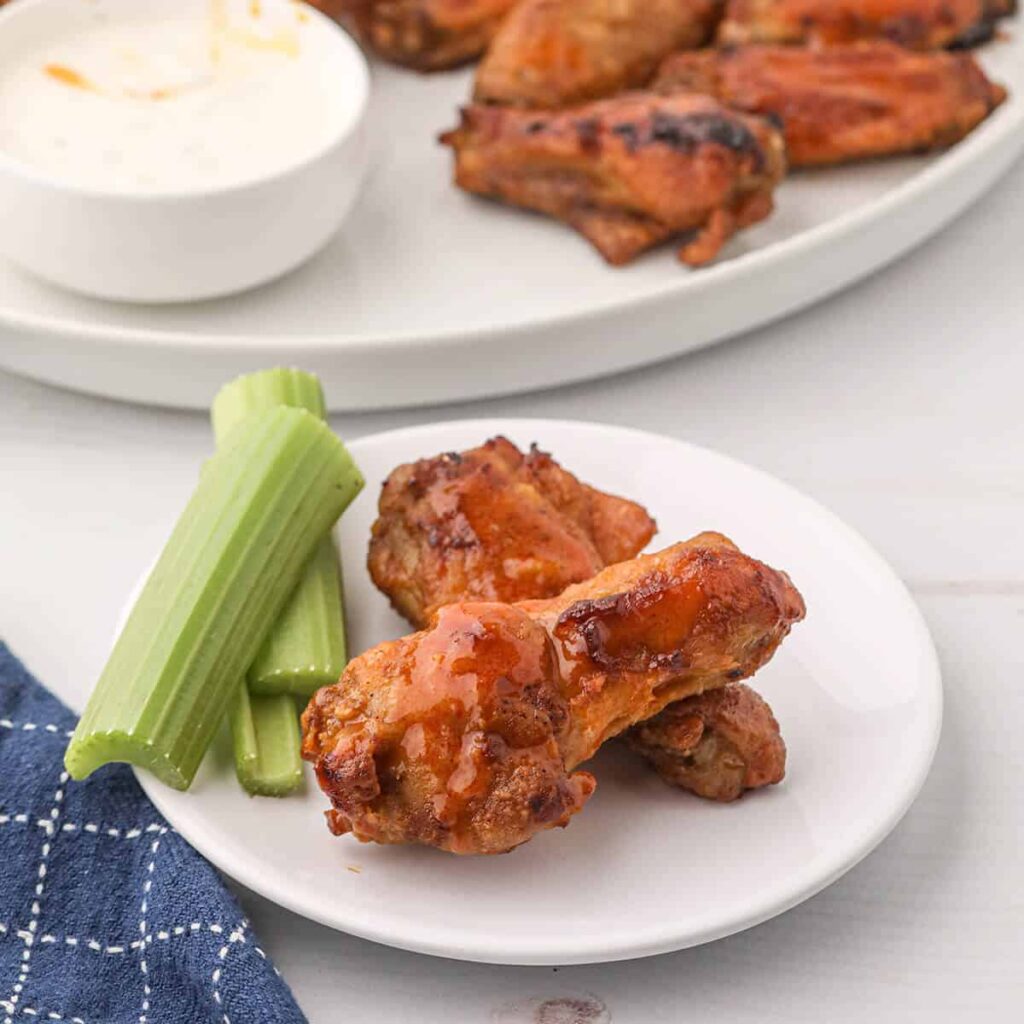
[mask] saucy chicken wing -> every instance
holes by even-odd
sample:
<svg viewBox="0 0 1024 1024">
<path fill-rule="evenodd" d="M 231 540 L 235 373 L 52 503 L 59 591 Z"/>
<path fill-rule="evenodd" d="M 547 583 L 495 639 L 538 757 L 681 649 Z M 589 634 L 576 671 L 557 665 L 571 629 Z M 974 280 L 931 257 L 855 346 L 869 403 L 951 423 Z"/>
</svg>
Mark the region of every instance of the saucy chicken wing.
<svg viewBox="0 0 1024 1024">
<path fill-rule="evenodd" d="M 447 69 L 474 60 L 484 52 L 505 15 L 517 0 L 312 0 L 313 5 L 344 25 L 370 49 L 391 62 L 424 71 Z"/>
<path fill-rule="evenodd" d="M 534 445 L 526 454 L 502 436 L 461 454 L 449 453 L 397 467 L 384 483 L 379 501 L 379 515 L 371 531 L 368 567 L 374 583 L 415 627 L 424 628 L 441 605 L 464 601 L 514 601 L 555 596 L 571 584 L 589 579 L 607 565 L 634 557 L 652 538 L 656 525 L 641 505 L 588 487 Z"/>
<path fill-rule="evenodd" d="M 774 189 L 785 171 L 784 145 L 781 135 L 765 120 L 729 110 L 709 96 L 633 93 L 558 112 L 535 112 L 477 105 L 463 109 L 461 126 L 441 137 L 455 152 L 455 182 L 466 191 L 537 211 L 564 221 L 588 239 L 609 263 L 622 266 L 647 249 L 675 237 L 684 237 L 679 259 L 694 266 L 710 262 L 733 233 L 770 215 Z"/>
<path fill-rule="evenodd" d="M 332 832 L 383 843 L 420 843 L 459 853 L 499 853 L 525 842 L 540 830 L 565 825 L 592 793 L 596 782 L 587 772 L 575 770 L 604 742 L 676 701 L 748 677 L 766 662 L 804 611 L 803 600 L 786 575 L 748 557 L 720 534 L 703 534 L 690 541 L 610 567 L 553 599 L 513 604 L 469 602 L 442 607 L 428 630 L 375 647 L 351 662 L 339 682 L 316 693 L 303 715 L 303 750 L 333 808 L 326 815 Z"/>
<path fill-rule="evenodd" d="M 676 702 L 654 717 L 635 726 L 624 734 L 625 742 L 648 761 L 667 783 L 684 789 L 704 798 L 724 802 L 733 801 L 749 790 L 780 782 L 785 775 L 786 749 L 778 724 L 768 704 L 747 685 L 736 683 Z"/>
<path fill-rule="evenodd" d="M 946 147 L 965 137 L 1006 98 L 1006 90 L 990 82 L 974 59 L 966 53 L 912 52 L 885 41 L 812 50 L 788 47 L 757 46 L 676 54 L 664 62 L 653 87 L 658 91 L 707 93 L 738 109 L 779 119 L 783 126 L 789 162 L 796 167 L 818 166 Z"/>
<path fill-rule="evenodd" d="M 521 0 L 501 25 L 477 72 L 474 101 L 537 108 L 557 108 L 604 97 L 648 83 L 661 59 L 676 50 L 702 46 L 711 40 L 722 9 L 721 0 Z"/>
<path fill-rule="evenodd" d="M 1017 0 L 729 0 L 725 16 L 718 33 L 719 44 L 773 43 L 831 45 L 882 38 L 916 49 L 975 45 L 992 37 L 998 20 L 1016 11 Z"/>
</svg>

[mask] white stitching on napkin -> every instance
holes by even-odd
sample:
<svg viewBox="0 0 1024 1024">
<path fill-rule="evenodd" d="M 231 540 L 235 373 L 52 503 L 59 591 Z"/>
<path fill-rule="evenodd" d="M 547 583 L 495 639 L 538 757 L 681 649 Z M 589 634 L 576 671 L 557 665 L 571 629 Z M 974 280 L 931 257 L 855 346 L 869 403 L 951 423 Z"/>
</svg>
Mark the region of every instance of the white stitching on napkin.
<svg viewBox="0 0 1024 1024">
<path fill-rule="evenodd" d="M 219 987 L 225 964 L 231 945 L 237 943 L 246 944 L 244 933 L 249 926 L 249 920 L 243 919 L 237 927 L 231 931 L 226 942 L 218 951 L 216 956 L 217 964 L 212 972 L 211 979 L 213 987 L 213 999 L 217 1006 L 222 1008 L 222 998 Z M 222 1012 L 222 1024 L 231 1024 L 230 1018 L 226 1012 Z"/>
<path fill-rule="evenodd" d="M 139 1024 L 146 1024 L 150 1003 L 151 990 L 148 978 L 148 966 L 146 956 L 146 947 L 151 940 L 148 933 L 147 919 L 149 896 L 151 889 L 157 854 L 161 841 L 159 835 L 153 841 L 150 848 L 150 859 L 147 865 L 140 909 L 140 921 L 139 926 L 141 947 L 140 960 L 140 969 L 143 979 L 143 992 L 142 1007 L 138 1020 Z"/>
<path fill-rule="evenodd" d="M 23 723 L 17 723 L 5 718 L 0 718 L 0 728 L 11 730 L 30 731 L 41 730 L 51 734 L 57 734 L 61 735 L 65 738 L 70 738 L 73 734 L 73 730 L 62 730 L 59 726 L 49 723 L 40 726 L 39 724 L 29 722 Z"/>
<path fill-rule="evenodd" d="M 7 1011 L 4 1024 L 12 1024 L 11 1014 L 15 1012 L 19 998 L 28 977 L 35 936 L 41 912 L 41 903 L 44 891 L 47 866 L 53 840 L 63 803 L 65 792 L 64 788 L 69 778 L 67 772 L 61 772 L 57 789 L 54 796 L 54 802 L 45 825 L 45 839 L 42 845 L 40 858 L 27 932 L 23 931 L 17 932 L 25 944 L 21 956 L 21 969 L 7 1002 L 10 1007 Z"/>
</svg>

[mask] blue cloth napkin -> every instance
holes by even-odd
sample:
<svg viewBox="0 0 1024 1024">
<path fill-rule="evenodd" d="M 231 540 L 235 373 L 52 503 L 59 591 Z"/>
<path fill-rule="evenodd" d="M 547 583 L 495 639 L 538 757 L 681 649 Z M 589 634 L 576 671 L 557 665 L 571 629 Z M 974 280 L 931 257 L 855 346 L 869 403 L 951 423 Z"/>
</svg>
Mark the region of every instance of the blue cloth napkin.
<svg viewBox="0 0 1024 1024">
<path fill-rule="evenodd" d="M 0 1024 L 60 1021 L 78 1024 L 293 1024 L 306 1020 L 214 869 L 167 824 L 143 793 L 127 766 L 107 766 L 80 784 L 68 780 L 61 761 L 75 717 L 34 680 L 4 644 L 0 642 Z"/>
</svg>

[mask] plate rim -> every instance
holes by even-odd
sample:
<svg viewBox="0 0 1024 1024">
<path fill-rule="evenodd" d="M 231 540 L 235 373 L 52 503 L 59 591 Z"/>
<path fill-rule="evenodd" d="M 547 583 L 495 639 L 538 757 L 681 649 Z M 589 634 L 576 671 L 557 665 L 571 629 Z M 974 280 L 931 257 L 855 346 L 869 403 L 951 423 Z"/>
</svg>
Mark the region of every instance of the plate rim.
<svg viewBox="0 0 1024 1024">
<path fill-rule="evenodd" d="M 620 943 L 583 938 L 568 956 L 563 948 L 545 947 L 542 939 L 531 942 L 529 950 L 506 940 L 475 941 L 471 946 L 431 936 L 426 929 L 396 935 L 394 928 L 376 926 L 369 920 L 344 921 L 323 910 L 314 897 L 297 897 L 287 888 L 265 883 L 257 870 L 234 870 L 219 854 L 215 839 L 191 821 L 182 829 L 165 809 L 170 793 L 154 778 L 135 768 L 136 779 L 164 817 L 198 851 L 231 878 L 274 903 L 332 929 L 406 951 L 465 961 L 514 966 L 555 966 L 624 961 L 685 949 L 720 939 L 765 922 L 821 892 L 868 856 L 892 831 L 914 803 L 931 770 L 941 733 L 944 703 L 940 661 L 924 616 L 905 583 L 877 550 L 860 533 L 824 505 L 781 478 L 715 449 L 639 428 L 571 419 L 497 417 L 444 420 L 369 434 L 350 442 L 350 448 L 366 443 L 414 440 L 442 429 L 482 430 L 493 433 L 559 428 L 629 436 L 683 447 L 701 456 L 713 458 L 779 489 L 836 531 L 860 555 L 861 563 L 889 586 L 906 611 L 916 647 L 922 659 L 921 675 L 929 684 L 923 694 L 929 719 L 914 765 L 896 796 L 890 797 L 878 822 L 839 858 L 820 854 L 803 865 L 783 890 L 773 890 L 760 901 L 722 917 L 710 912 L 688 923 L 684 936 L 670 924 L 647 934 L 645 941 Z"/>
</svg>

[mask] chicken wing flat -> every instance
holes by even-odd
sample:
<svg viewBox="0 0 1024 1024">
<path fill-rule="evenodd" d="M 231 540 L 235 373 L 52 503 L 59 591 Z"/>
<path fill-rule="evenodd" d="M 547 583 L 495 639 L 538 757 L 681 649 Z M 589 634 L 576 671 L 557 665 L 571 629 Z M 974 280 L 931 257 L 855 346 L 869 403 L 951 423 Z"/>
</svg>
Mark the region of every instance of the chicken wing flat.
<svg viewBox="0 0 1024 1024">
<path fill-rule="evenodd" d="M 517 0 L 312 0 L 313 5 L 344 25 L 370 49 L 388 61 L 423 71 L 447 69 L 476 59 L 484 52 L 501 22 Z"/>
<path fill-rule="evenodd" d="M 400 613 L 418 628 L 424 628 L 441 605 L 464 601 L 496 601 L 505 603 L 555 596 L 571 584 L 591 578 L 606 565 L 631 558 L 644 548 L 655 532 L 655 524 L 641 505 L 588 487 L 534 445 L 526 454 L 502 436 L 468 451 L 441 455 L 398 467 L 384 483 L 379 502 L 379 517 L 372 527 L 368 566 L 372 579 Z"/>
<path fill-rule="evenodd" d="M 883 38 L 913 49 L 928 49 L 978 44 L 992 37 L 999 19 L 1016 11 L 1017 0 L 729 0 L 725 16 L 718 33 L 718 43 L 725 45 L 768 43 L 831 45 Z"/>
<path fill-rule="evenodd" d="M 668 784 L 685 789 L 703 798 L 723 802 L 736 800 L 748 790 L 779 783 L 785 775 L 786 749 L 778 724 L 768 704 L 746 684 L 736 683 L 676 702 L 652 718 L 635 726 L 624 734 L 625 742 L 648 761 Z"/>
<path fill-rule="evenodd" d="M 967 53 L 912 52 L 889 42 L 872 42 L 812 50 L 789 47 L 756 46 L 675 54 L 663 63 L 653 88 L 670 93 L 688 91 L 709 94 L 738 109 L 777 118 L 783 125 L 789 162 L 796 167 L 820 166 L 946 147 L 965 137 L 1007 97 L 1005 89 L 990 82 L 975 60 Z"/>
<path fill-rule="evenodd" d="M 690 541 L 610 567 L 552 599 L 511 604 L 466 602 L 443 607 L 428 630 L 371 649 L 350 663 L 339 682 L 315 694 L 303 716 L 303 749 L 333 807 L 326 815 L 332 832 L 383 843 L 420 843 L 459 853 L 499 853 L 515 847 L 543 829 L 565 825 L 592 793 L 596 782 L 587 772 L 575 770 L 606 741 L 675 701 L 746 678 L 766 662 L 804 611 L 803 600 L 786 575 L 748 557 L 720 534 L 703 534 Z"/>
<path fill-rule="evenodd" d="M 722 0 L 521 0 L 500 27 L 476 74 L 474 101 L 537 108 L 558 108 L 610 96 L 627 89 L 647 84 L 661 59 L 674 51 L 703 45 L 710 41 L 722 12 Z"/>
<path fill-rule="evenodd" d="M 579 231 L 611 265 L 624 265 L 644 251 L 674 237 L 684 237 L 679 259 L 694 266 L 710 262 L 733 233 L 770 215 L 774 190 L 785 170 L 783 137 L 765 120 L 729 110 L 709 96 L 633 93 L 561 111 L 536 112 L 478 105 L 463 109 L 461 126 L 441 137 L 455 152 L 455 181 L 463 190 L 550 215 Z"/>
</svg>

